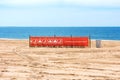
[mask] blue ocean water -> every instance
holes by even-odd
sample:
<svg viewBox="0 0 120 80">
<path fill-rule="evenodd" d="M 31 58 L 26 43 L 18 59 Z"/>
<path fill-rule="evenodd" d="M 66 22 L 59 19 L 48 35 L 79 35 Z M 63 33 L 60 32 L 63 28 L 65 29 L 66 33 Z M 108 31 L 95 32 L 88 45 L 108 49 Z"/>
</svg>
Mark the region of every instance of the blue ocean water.
<svg viewBox="0 0 120 80">
<path fill-rule="evenodd" d="M 91 39 L 109 40 L 120 40 L 120 27 L 0 27 L 0 38 L 21 39 L 28 39 L 30 35 L 31 36 L 55 36 L 53 35 L 60 36 L 72 36 L 70 35 L 75 36 L 90 36 Z"/>
</svg>

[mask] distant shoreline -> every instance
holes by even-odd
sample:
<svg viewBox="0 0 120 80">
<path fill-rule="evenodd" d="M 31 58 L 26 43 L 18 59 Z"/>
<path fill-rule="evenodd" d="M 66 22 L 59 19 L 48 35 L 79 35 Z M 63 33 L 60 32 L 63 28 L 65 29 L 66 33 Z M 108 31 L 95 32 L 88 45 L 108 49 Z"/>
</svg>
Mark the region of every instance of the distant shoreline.
<svg viewBox="0 0 120 80">
<path fill-rule="evenodd" d="M 24 39 L 20 38 L 22 39 L 14 38 L 0 38 L 0 40 L 29 40 L 29 37 L 28 39 Z M 111 40 L 99 39 L 90 39 L 93 41 L 99 40 L 104 41 L 120 41 L 120 40 Z"/>
<path fill-rule="evenodd" d="M 28 39 L 24 39 L 12 38 L 0 38 L 0 40 L 30 40 Z"/>
</svg>

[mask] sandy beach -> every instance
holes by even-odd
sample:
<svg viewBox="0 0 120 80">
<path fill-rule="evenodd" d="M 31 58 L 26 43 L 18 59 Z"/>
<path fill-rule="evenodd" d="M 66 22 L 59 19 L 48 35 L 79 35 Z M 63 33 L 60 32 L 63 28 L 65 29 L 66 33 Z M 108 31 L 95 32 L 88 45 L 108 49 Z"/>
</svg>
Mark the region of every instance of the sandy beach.
<svg viewBox="0 0 120 80">
<path fill-rule="evenodd" d="M 120 80 L 120 41 L 112 41 L 102 40 L 102 44 L 101 48 L 96 48 L 95 45 L 95 40 L 91 41 L 91 48 L 30 48 L 29 45 L 29 41 L 27 40 L 14 40 L 0 39 L 0 80 Z"/>
</svg>

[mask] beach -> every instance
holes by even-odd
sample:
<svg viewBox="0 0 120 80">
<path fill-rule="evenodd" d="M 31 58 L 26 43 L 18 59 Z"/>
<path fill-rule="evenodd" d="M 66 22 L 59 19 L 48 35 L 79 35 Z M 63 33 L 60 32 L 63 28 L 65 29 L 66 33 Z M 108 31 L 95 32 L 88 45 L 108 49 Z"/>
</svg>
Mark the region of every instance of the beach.
<svg viewBox="0 0 120 80">
<path fill-rule="evenodd" d="M 101 48 L 96 48 L 96 45 L 95 40 L 92 40 L 91 43 L 91 48 L 57 48 L 39 47 L 40 48 L 34 47 L 29 47 L 29 40 L 25 40 L 5 39 L 0 39 L 0 80 L 120 80 L 120 41 L 110 40 L 102 40 L 101 43 Z"/>
</svg>

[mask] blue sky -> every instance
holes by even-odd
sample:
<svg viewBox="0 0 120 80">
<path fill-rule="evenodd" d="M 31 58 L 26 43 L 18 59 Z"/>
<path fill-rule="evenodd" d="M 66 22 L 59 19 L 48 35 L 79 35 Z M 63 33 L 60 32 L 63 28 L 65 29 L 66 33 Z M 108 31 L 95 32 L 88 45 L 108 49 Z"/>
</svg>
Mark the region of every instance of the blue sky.
<svg viewBox="0 0 120 80">
<path fill-rule="evenodd" d="M 0 26 L 120 26 L 120 0 L 0 0 Z"/>
</svg>

